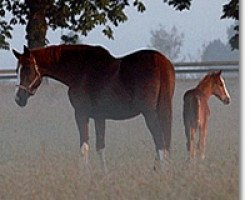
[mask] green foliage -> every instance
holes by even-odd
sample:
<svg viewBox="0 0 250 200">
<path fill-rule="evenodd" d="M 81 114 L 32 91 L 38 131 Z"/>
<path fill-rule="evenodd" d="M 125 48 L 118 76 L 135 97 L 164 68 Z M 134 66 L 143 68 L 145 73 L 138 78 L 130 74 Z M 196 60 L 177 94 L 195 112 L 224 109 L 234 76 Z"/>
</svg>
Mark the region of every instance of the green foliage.
<svg viewBox="0 0 250 200">
<path fill-rule="evenodd" d="M 221 18 L 232 18 L 236 20 L 239 20 L 239 0 L 230 0 L 230 2 L 229 3 L 224 5 L 223 8 L 223 13 L 224 13 Z"/>
<path fill-rule="evenodd" d="M 135 0 L 134 2 L 134 6 L 137 7 L 138 12 L 142 12 L 146 10 L 146 8 L 144 4 L 140 1 L 139 0 Z"/>
<path fill-rule="evenodd" d="M 168 2 L 168 4 L 174 6 L 175 9 L 178 10 L 183 11 L 181 10 L 187 9 L 189 10 L 191 5 L 191 1 L 193 0 L 164 0 L 164 2 Z"/>
<path fill-rule="evenodd" d="M 74 33 L 75 32 L 71 32 L 67 35 L 62 35 L 61 38 L 63 44 L 79 44 L 80 42 L 79 37 L 80 36 Z"/>
<path fill-rule="evenodd" d="M 113 32 L 110 26 L 106 26 L 106 27 L 107 28 L 103 29 L 103 33 L 109 38 L 112 39 L 114 39 L 113 36 Z"/>
<path fill-rule="evenodd" d="M 10 50 L 9 49 L 9 45 L 5 40 L 5 39 L 4 35 L 0 35 L 0 49 Z"/>
<path fill-rule="evenodd" d="M 108 38 L 113 39 L 113 28 L 129 19 L 125 13 L 125 8 L 132 5 L 136 8 L 138 12 L 143 12 L 147 9 L 141 0 L 132 0 L 132 4 L 129 0 L 83 0 L 79 1 L 71 0 L 22 0 L 24 1 L 16 0 L 0 0 L 0 26 L 1 44 L 7 44 L 6 39 L 11 39 L 11 32 L 14 25 L 19 24 L 28 26 L 31 19 L 33 19 L 32 25 L 37 23 L 34 23 L 34 19 L 44 21 L 46 20 L 47 29 L 49 26 L 53 29 L 62 28 L 66 28 L 72 31 L 82 33 L 80 34 L 86 35 L 97 26 L 104 26 L 102 31 Z M 238 19 L 238 0 L 232 0 L 229 4 L 224 6 L 224 13 L 223 18 L 228 17 Z M 190 9 L 191 3 L 192 0 L 163 0 L 163 1 L 177 10 Z M 44 31 L 39 37 L 39 44 L 45 43 Z M 36 29 L 26 30 L 28 35 L 27 39 L 29 40 L 29 37 L 33 37 L 34 33 L 30 33 Z M 5 18 L 6 11 L 11 14 L 11 19 L 7 22 Z M 33 42 L 37 40 L 33 38 Z M 42 37 L 44 40 L 40 41 Z"/>
<path fill-rule="evenodd" d="M 0 49 L 7 49 L 5 50 L 9 49 L 9 45 L 7 41 L 5 40 L 7 39 L 11 39 L 11 35 L 12 27 L 2 18 L 4 18 L 6 13 L 4 9 L 4 7 L 3 0 L 0 0 Z"/>
<path fill-rule="evenodd" d="M 0 0 L 0 17 L 5 17 L 5 11 L 9 11 L 12 16 L 8 23 L 4 20 L 0 21 L 0 31 L 1 39 L 0 41 L 2 45 L 7 45 L 6 38 L 11 38 L 11 31 L 14 25 L 19 24 L 29 26 L 29 21 L 33 18 L 40 19 L 44 21 L 46 20 L 47 25 L 53 29 L 62 28 L 66 28 L 75 32 L 79 32 L 84 35 L 86 35 L 98 25 L 102 25 L 104 27 L 102 32 L 109 38 L 113 40 L 113 33 L 112 26 L 117 26 L 121 23 L 125 22 L 128 18 L 125 13 L 124 9 L 130 5 L 128 0 L 86 0 L 82 1 L 68 0 L 35 0 L 37 1 L 29 0 L 22 1 L 16 0 Z M 172 0 L 167 3 L 180 10 L 189 9 L 191 0 Z M 26 28 L 28 40 L 36 41 L 36 36 L 40 41 L 43 37 L 44 31 L 40 36 L 36 35 L 34 28 L 30 29 Z M 141 0 L 134 0 L 133 5 L 137 10 L 139 12 L 143 12 L 147 9 Z M 37 43 L 39 44 L 44 44 L 45 38 L 44 40 Z M 33 19 L 32 26 L 36 24 Z M 39 31 L 39 28 L 35 29 Z"/>
<path fill-rule="evenodd" d="M 230 18 L 235 19 L 233 20 L 239 21 L 239 0 L 230 0 L 230 2 L 229 3 L 224 5 L 223 8 L 223 13 L 224 13 L 221 17 L 221 19 Z M 239 49 L 239 24 L 236 24 L 234 28 L 235 32 L 235 33 L 229 40 L 230 45 L 232 50 L 237 49 Z"/>
</svg>

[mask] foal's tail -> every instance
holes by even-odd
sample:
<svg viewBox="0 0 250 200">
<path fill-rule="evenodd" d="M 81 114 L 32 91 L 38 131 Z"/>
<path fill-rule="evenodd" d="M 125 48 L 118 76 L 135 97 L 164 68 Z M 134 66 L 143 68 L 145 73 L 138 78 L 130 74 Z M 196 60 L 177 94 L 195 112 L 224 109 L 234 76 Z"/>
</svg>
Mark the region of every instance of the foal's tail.
<svg viewBox="0 0 250 200">
<path fill-rule="evenodd" d="M 175 84 L 175 73 L 174 68 L 170 61 L 164 57 L 162 58 L 164 59 L 159 60 L 159 65 L 161 68 L 161 79 L 160 90 L 158 100 L 158 105 L 157 110 L 158 116 L 160 123 L 164 136 L 166 150 L 169 151 L 170 149 L 171 138 L 172 120 L 172 99 L 174 94 Z"/>
</svg>

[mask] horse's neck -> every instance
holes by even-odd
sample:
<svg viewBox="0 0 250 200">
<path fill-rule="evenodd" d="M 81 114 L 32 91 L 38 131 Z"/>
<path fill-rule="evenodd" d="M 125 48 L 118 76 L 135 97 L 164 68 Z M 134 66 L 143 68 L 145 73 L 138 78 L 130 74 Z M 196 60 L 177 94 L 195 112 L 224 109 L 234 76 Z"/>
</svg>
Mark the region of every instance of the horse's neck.
<svg viewBox="0 0 250 200">
<path fill-rule="evenodd" d="M 59 81 L 68 86 L 72 83 L 72 81 L 71 79 L 73 78 L 70 74 L 66 73 L 66 71 L 62 69 L 57 69 L 59 70 L 54 69 L 55 67 L 56 66 L 44 65 L 38 65 L 39 67 L 40 72 L 43 77 L 48 77 L 56 80 Z"/>
<path fill-rule="evenodd" d="M 66 70 L 65 69 L 65 65 L 63 65 L 55 61 L 56 58 L 55 58 L 51 56 L 51 52 L 47 50 L 41 50 L 40 52 L 36 51 L 33 52 L 35 55 L 39 69 L 40 72 L 43 77 L 48 77 L 59 81 L 68 86 L 70 86 L 74 81 L 71 80 L 74 79 L 74 75 Z"/>
<path fill-rule="evenodd" d="M 205 81 L 201 81 L 196 88 L 197 89 L 204 95 L 207 100 L 210 100 L 208 99 L 212 96 L 213 92 L 212 94 L 212 88 L 211 81 L 209 80 L 203 80 Z"/>
</svg>

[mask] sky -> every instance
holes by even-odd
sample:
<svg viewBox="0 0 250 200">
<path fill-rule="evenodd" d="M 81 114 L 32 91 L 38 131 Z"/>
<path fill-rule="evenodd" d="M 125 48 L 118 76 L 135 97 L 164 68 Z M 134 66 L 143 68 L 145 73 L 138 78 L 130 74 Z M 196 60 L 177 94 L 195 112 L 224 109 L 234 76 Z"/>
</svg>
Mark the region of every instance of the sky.
<svg viewBox="0 0 250 200">
<path fill-rule="evenodd" d="M 227 0 L 212 0 L 208 1 L 204 0 L 193 0 L 190 10 L 180 12 L 175 10 L 171 7 L 163 3 L 163 0 L 145 0 L 143 1 L 146 6 L 146 11 L 143 13 L 138 13 L 136 9 L 132 6 L 126 9 L 126 13 L 128 17 L 128 21 L 114 28 L 114 40 L 109 40 L 102 32 L 102 27 L 99 27 L 91 31 L 87 37 L 81 37 L 81 42 L 85 44 L 100 45 L 106 48 L 115 56 L 122 56 L 137 50 L 148 48 L 150 41 L 150 31 L 159 28 L 160 24 L 169 30 L 174 26 L 176 27 L 179 33 L 184 33 L 184 43 L 181 52 L 181 57 L 186 57 L 186 61 L 189 61 L 189 54 L 194 60 L 199 60 L 203 44 L 207 44 L 214 39 L 221 39 L 222 42 L 227 43 L 227 36 L 226 31 L 228 27 L 234 23 L 234 21 L 230 19 L 221 20 L 220 18 L 222 14 L 222 6 L 228 2 Z M 23 45 L 27 43 L 25 39 L 25 26 L 15 26 L 13 33 L 12 31 L 13 38 L 9 41 L 11 47 L 21 52 L 23 49 Z M 0 50 L 0 69 L 11 69 L 16 67 L 16 61 L 11 51 Z M 47 35 L 50 45 L 60 44 L 61 33 L 66 34 L 66 30 L 57 29 L 55 32 L 49 29 Z"/>
</svg>

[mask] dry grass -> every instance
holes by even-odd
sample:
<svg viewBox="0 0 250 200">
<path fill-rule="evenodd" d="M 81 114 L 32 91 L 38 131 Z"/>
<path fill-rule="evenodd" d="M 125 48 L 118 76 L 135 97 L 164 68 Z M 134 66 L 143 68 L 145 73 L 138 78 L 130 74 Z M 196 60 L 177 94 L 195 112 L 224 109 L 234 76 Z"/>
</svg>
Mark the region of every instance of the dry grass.
<svg viewBox="0 0 250 200">
<path fill-rule="evenodd" d="M 239 199 L 239 183 L 240 129 L 239 112 L 240 104 L 238 79 L 230 79 L 225 81 L 233 101 L 229 106 L 225 106 L 213 97 L 210 101 L 211 109 L 207 147 L 207 157 L 205 161 L 190 164 L 185 162 L 186 157 L 184 129 L 182 121 L 182 98 L 184 91 L 196 85 L 197 81 L 187 81 L 177 80 L 174 107 L 174 114 L 172 148 L 172 161 L 167 170 L 163 170 L 159 173 L 153 172 L 154 149 L 153 142 L 142 117 L 120 122 L 107 121 L 106 154 L 109 171 L 108 175 L 102 175 L 94 148 L 95 137 L 92 120 L 90 129 L 91 147 L 91 165 L 90 169 L 83 166 L 80 160 L 78 134 L 73 115 L 73 111 L 68 101 L 66 87 L 55 84 L 41 86 L 35 97 L 31 99 L 28 106 L 22 109 L 17 107 L 14 102 L 14 86 L 4 85 L 0 86 L 1 105 L 0 114 L 0 199 L 100 199 L 104 200 L 131 199 L 183 199 L 187 200 L 222 199 Z"/>
</svg>

